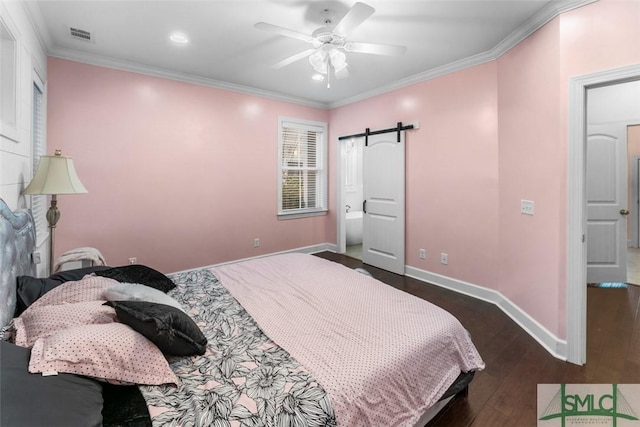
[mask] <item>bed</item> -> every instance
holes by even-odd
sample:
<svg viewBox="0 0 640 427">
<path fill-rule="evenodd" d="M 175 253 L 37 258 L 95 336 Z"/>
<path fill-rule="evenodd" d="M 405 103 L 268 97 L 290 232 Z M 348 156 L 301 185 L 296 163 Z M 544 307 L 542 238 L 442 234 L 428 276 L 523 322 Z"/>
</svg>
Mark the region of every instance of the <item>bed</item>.
<svg viewBox="0 0 640 427">
<path fill-rule="evenodd" d="M 28 211 L 11 212 L 0 199 L 1 277 L 3 336 L 1 343 L 0 424 L 4 425 L 261 426 L 422 426 L 458 393 L 465 393 L 475 371 L 485 367 L 466 330 L 452 315 L 427 302 L 386 285 L 365 274 L 309 254 L 285 254 L 166 275 L 146 267 L 98 267 L 68 272 L 41 279 L 34 278 L 31 256 L 34 246 L 32 218 Z"/>
</svg>

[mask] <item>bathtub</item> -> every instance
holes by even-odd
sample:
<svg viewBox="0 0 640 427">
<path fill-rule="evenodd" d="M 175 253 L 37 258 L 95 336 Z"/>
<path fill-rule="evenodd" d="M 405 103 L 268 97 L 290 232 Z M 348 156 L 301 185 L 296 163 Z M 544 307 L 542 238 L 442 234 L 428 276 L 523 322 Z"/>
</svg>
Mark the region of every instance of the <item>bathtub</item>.
<svg viewBox="0 0 640 427">
<path fill-rule="evenodd" d="M 363 211 L 352 211 L 346 213 L 346 245 L 348 246 L 362 244 L 363 226 Z"/>
</svg>

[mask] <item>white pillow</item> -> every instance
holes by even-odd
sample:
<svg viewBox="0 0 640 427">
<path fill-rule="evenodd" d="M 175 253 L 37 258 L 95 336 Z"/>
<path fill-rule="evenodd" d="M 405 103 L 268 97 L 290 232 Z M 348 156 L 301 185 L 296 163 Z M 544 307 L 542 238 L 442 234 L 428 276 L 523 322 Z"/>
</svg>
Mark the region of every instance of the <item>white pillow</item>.
<svg viewBox="0 0 640 427">
<path fill-rule="evenodd" d="M 118 283 L 106 289 L 103 295 L 109 301 L 144 301 L 169 305 L 184 311 L 179 302 L 170 296 L 158 290 L 145 285 L 133 283 Z"/>
</svg>

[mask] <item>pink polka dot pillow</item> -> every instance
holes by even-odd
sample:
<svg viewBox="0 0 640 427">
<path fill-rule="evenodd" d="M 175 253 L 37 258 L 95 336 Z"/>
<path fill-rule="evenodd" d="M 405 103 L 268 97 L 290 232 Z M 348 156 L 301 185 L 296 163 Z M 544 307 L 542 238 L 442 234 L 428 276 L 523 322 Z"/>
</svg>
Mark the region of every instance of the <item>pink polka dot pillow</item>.
<svg viewBox="0 0 640 427">
<path fill-rule="evenodd" d="M 158 348 L 146 338 L 125 325 L 118 323 L 108 323 L 72 327 L 46 337 L 40 338 L 36 341 L 32 350 L 29 365 L 29 373 L 54 372 L 70 373 L 92 377 L 110 382 L 154 385 L 179 383 L 169 364 Z"/>
<path fill-rule="evenodd" d="M 110 287 L 118 283 L 112 279 L 94 276 L 86 276 L 78 281 L 70 281 L 65 283 L 46 293 L 27 308 L 23 314 L 35 308 L 50 305 L 56 305 L 99 300 L 105 301 L 103 295 L 104 291 Z"/>
<path fill-rule="evenodd" d="M 103 301 L 90 301 L 66 304 L 31 307 L 14 320 L 15 332 L 15 344 L 24 347 L 32 347 L 37 339 L 51 335 L 61 330 L 81 325 L 112 323 L 116 321 L 116 313 L 112 308 L 103 306 Z"/>
<path fill-rule="evenodd" d="M 104 306 L 104 291 L 118 282 L 108 278 L 85 276 L 83 280 L 64 283 L 44 295 L 30 306 L 14 321 L 16 329 L 16 344 L 27 347 L 33 346 L 29 366 L 30 373 L 53 372 L 77 374 L 115 383 L 158 385 L 170 383 L 177 384 L 177 379 L 161 351 L 145 337 L 127 326 L 117 322 L 114 308 Z"/>
</svg>

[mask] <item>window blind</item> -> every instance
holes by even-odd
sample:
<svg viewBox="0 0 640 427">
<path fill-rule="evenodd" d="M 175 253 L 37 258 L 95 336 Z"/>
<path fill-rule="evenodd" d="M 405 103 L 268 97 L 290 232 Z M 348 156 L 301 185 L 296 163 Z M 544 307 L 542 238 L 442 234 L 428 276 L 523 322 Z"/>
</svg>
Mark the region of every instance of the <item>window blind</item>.
<svg viewBox="0 0 640 427">
<path fill-rule="evenodd" d="M 32 121 L 32 177 L 36 172 L 40 161 L 40 157 L 46 153 L 45 133 L 44 100 L 44 95 L 38 84 L 34 81 L 33 88 Z M 46 196 L 42 195 L 31 195 L 31 208 L 36 227 L 36 240 L 39 245 L 46 236 L 47 231 L 46 216 Z"/>
<path fill-rule="evenodd" d="M 325 143 L 325 127 L 285 121 L 281 125 L 280 158 L 280 213 L 300 213 L 312 211 L 324 210 L 326 203 L 326 188 L 324 151 Z"/>
</svg>

